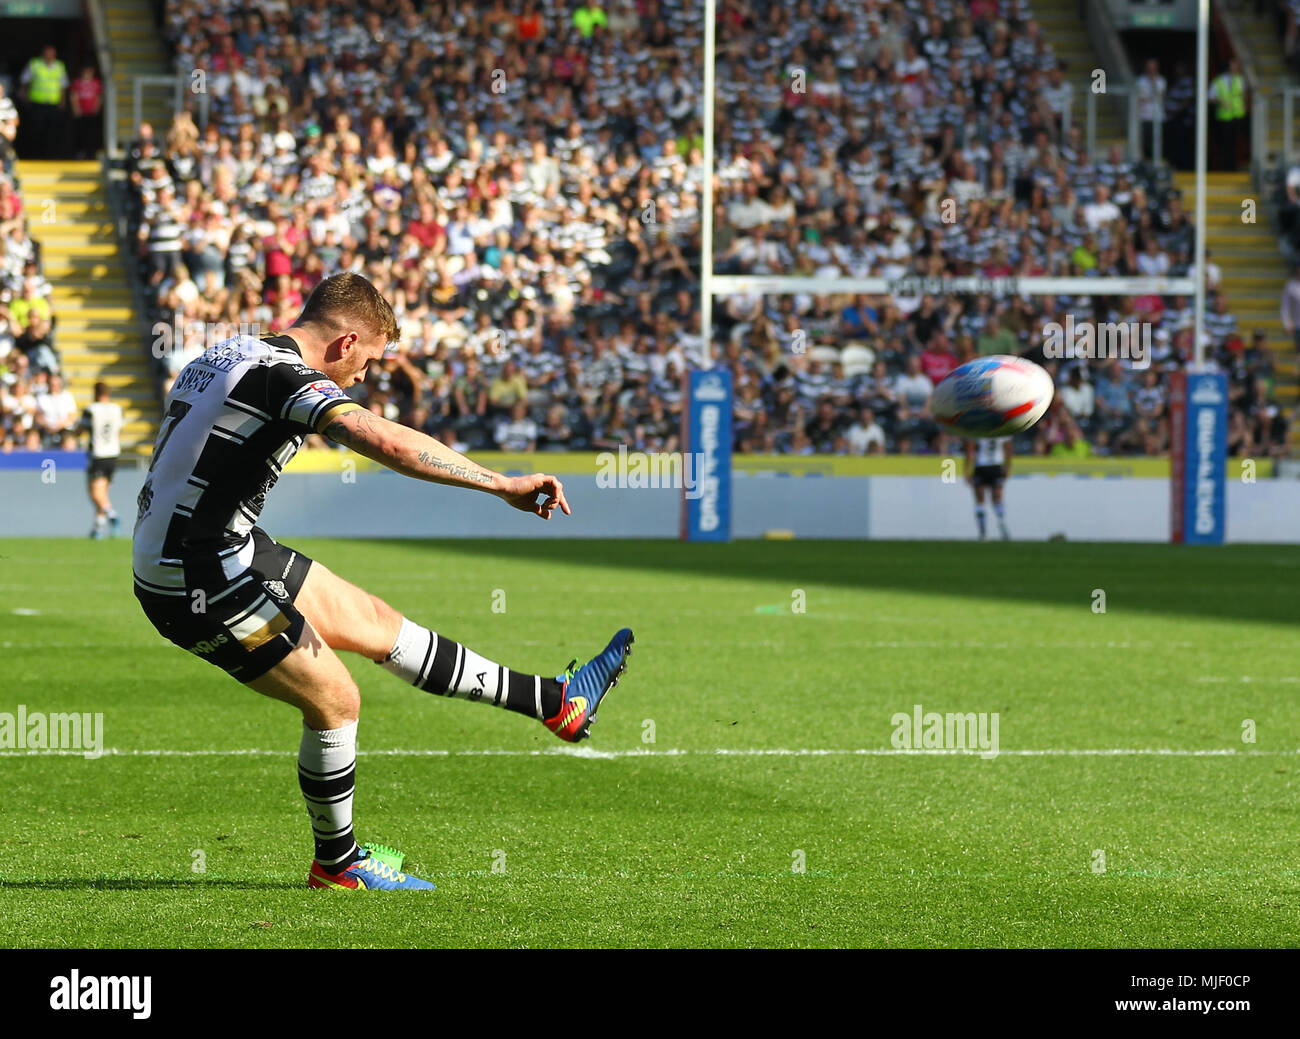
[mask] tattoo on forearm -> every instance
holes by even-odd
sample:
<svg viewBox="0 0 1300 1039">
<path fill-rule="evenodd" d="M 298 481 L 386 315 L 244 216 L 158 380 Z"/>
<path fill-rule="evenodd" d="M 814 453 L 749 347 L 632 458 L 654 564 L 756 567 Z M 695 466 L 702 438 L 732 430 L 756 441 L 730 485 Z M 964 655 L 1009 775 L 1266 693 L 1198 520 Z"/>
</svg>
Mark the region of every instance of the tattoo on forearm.
<svg viewBox="0 0 1300 1039">
<path fill-rule="evenodd" d="M 350 410 L 346 415 L 330 423 L 324 430 L 324 435 L 330 440 L 355 450 L 362 444 L 366 443 L 369 436 L 377 431 L 379 426 L 377 416 L 368 410 Z"/>
<path fill-rule="evenodd" d="M 352 410 L 326 426 L 323 434 L 330 440 L 364 454 L 363 448 L 375 442 L 382 432 L 380 418 L 368 410 Z M 423 471 L 486 486 L 491 485 L 495 479 L 494 474 L 460 464 L 443 460 L 430 451 L 422 450 L 417 453 L 417 462 L 424 467 Z"/>
<path fill-rule="evenodd" d="M 462 479 L 485 485 L 491 484 L 493 480 L 493 475 L 486 472 L 471 469 L 465 466 L 445 461 L 438 458 L 429 451 L 420 451 L 417 457 L 418 461 L 453 478 Z"/>
</svg>

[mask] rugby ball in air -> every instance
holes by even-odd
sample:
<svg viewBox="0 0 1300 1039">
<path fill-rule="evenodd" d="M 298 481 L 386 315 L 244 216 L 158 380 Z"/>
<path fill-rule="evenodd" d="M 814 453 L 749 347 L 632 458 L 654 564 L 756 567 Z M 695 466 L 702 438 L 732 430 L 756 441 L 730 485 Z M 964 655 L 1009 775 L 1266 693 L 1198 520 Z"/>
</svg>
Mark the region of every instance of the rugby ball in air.
<svg viewBox="0 0 1300 1039">
<path fill-rule="evenodd" d="M 934 388 L 931 400 L 931 412 L 944 429 L 966 437 L 999 437 L 1017 434 L 1033 426 L 1045 413 L 1054 396 L 1053 380 L 1046 370 L 1032 361 L 1010 355 L 993 355 L 968 362 L 956 368 Z"/>
</svg>

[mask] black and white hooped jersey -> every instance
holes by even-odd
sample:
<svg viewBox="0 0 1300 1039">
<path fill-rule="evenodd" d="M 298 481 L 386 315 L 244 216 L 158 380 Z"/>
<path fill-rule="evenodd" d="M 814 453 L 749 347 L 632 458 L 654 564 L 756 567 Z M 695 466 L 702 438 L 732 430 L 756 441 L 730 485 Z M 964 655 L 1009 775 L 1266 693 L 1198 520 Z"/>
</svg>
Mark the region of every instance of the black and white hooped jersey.
<svg viewBox="0 0 1300 1039">
<path fill-rule="evenodd" d="M 96 401 L 88 405 L 83 412 L 82 425 L 90 435 L 89 456 L 93 459 L 117 458 L 121 453 L 120 438 L 124 423 L 123 411 L 119 404 Z"/>
<path fill-rule="evenodd" d="M 976 438 L 975 466 L 980 467 L 1001 466 L 1005 465 L 1005 446 L 1011 438 L 1007 437 Z"/>
<path fill-rule="evenodd" d="M 133 548 L 134 580 L 144 590 L 158 594 L 185 595 L 187 588 L 210 587 L 233 580 L 250 565 L 253 553 L 252 530 L 263 507 L 266 495 L 308 434 L 320 431 L 340 414 L 360 407 L 332 379 L 305 363 L 293 339 L 283 335 L 261 338 L 241 335 L 216 344 L 181 370 L 168 396 L 149 474 L 139 496 Z"/>
</svg>

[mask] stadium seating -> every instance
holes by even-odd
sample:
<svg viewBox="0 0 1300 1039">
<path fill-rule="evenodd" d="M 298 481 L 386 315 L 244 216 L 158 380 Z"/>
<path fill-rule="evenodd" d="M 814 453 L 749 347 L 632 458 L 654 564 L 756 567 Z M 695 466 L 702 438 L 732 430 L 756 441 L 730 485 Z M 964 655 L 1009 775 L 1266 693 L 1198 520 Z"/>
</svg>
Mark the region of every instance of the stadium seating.
<svg viewBox="0 0 1300 1039">
<path fill-rule="evenodd" d="M 548 11 L 539 39 L 525 39 L 516 2 L 471 25 L 440 5 L 390 18 L 276 4 L 252 13 L 224 0 L 203 6 L 173 0 L 165 5 L 165 30 L 178 67 L 205 70 L 212 123 L 141 128 L 130 156 L 141 271 L 160 321 L 281 329 L 319 278 L 344 268 L 365 271 L 395 302 L 404 340 L 362 393 L 374 408 L 475 448 L 495 446 L 508 409 L 475 407 L 511 358 L 522 368 L 537 428 L 555 413 L 575 431 L 567 445 L 648 444 L 637 436 L 644 399 L 673 399 L 681 371 L 700 362 L 699 306 L 700 106 L 696 82 L 678 58 L 701 34 L 699 10 L 679 1 L 611 5 L 607 25 L 587 33 L 559 8 Z M 884 6 L 725 0 L 720 6 L 714 269 L 721 273 L 882 274 L 1139 274 L 1148 260 L 1172 275 L 1189 269 L 1193 232 L 1167 168 L 1134 162 L 1115 148 L 1092 161 L 1083 152 L 1077 125 L 1063 134 L 1048 103 L 1058 59 L 1025 0 L 977 5 L 999 16 L 927 21 L 921 0 Z M 895 392 L 911 357 L 1011 350 L 1047 362 L 1063 387 L 1076 363 L 1093 388 L 1111 380 L 1105 362 L 1062 362 L 1042 356 L 1042 325 L 1058 317 L 1133 320 L 1145 302 L 1114 297 L 843 300 L 801 296 L 717 300 L 715 336 L 739 387 L 756 382 L 767 413 L 757 438 L 738 420 L 737 447 L 793 451 L 823 399 L 834 402 L 839 434 L 870 404 L 892 449 L 947 450 L 935 424 L 898 409 Z M 1140 314 L 1156 326 L 1155 387 L 1125 365 L 1107 394 L 1120 410 L 1070 413 L 1063 401 L 1019 447 L 1021 451 L 1166 452 L 1163 376 L 1189 358 L 1191 311 L 1168 297 Z M 1225 319 L 1212 327 L 1211 355 L 1233 375 L 1234 396 L 1256 433 L 1236 446 L 1277 453 L 1286 444 L 1285 420 L 1254 388 L 1270 372 Z M 844 436 L 818 436 L 818 450 L 846 451 Z M 938 212 L 943 198 L 963 201 L 955 222 Z M 481 313 L 501 336 L 471 335 Z M 185 357 L 164 360 L 163 385 Z"/>
</svg>

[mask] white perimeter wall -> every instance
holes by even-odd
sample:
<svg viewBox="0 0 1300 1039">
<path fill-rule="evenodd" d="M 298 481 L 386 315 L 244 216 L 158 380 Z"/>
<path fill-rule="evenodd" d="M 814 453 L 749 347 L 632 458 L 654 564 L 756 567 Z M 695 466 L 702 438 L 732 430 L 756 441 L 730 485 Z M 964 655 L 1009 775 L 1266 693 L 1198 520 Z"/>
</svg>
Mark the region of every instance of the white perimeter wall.
<svg viewBox="0 0 1300 1039">
<path fill-rule="evenodd" d="M 680 516 L 680 491 L 597 488 L 594 476 L 563 476 L 574 514 L 544 523 L 512 510 L 487 495 L 417 482 L 390 473 L 360 473 L 351 485 L 332 474 L 286 474 L 275 487 L 261 521 L 276 536 L 441 537 L 677 537 Z M 775 529 L 806 538 L 970 539 L 975 531 L 971 490 L 963 483 L 944 484 L 937 477 L 799 477 L 737 474 L 733 482 L 733 532 L 736 537 L 759 537 Z M 1006 486 L 1007 521 L 1016 539 L 1041 540 L 1059 533 L 1072 540 L 1167 541 L 1169 531 L 1168 480 L 1028 475 L 1011 479 Z M 86 536 L 92 519 L 82 473 L 62 473 L 54 484 L 42 483 L 40 471 L 0 471 L 0 536 Z M 1253 485 L 1228 483 L 1228 536 L 1232 542 L 1300 542 L 1300 480 L 1266 480 Z M 129 530 L 144 472 L 127 470 L 114 479 L 111 495 Z"/>
</svg>

